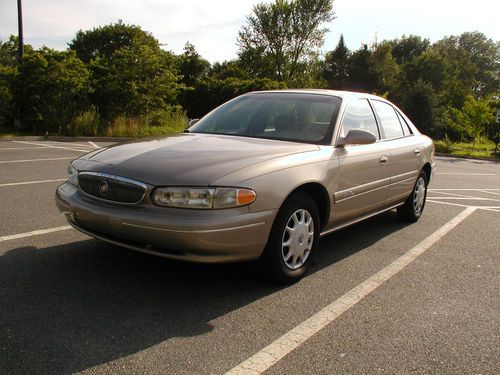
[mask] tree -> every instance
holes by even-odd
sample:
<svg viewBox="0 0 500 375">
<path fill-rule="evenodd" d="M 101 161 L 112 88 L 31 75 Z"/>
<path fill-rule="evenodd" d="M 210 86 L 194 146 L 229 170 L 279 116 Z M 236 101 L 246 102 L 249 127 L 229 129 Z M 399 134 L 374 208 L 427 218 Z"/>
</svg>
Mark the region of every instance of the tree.
<svg viewBox="0 0 500 375">
<path fill-rule="evenodd" d="M 76 51 L 77 56 L 84 62 L 88 63 L 98 58 L 103 58 L 110 59 L 115 52 L 123 48 L 146 47 L 159 48 L 159 42 L 149 33 L 144 31 L 138 26 L 125 24 L 120 20 L 116 23 L 102 26 L 85 31 L 79 30 L 74 38 L 69 44 L 69 48 Z"/>
<path fill-rule="evenodd" d="M 324 36 L 327 29 L 320 27 L 325 23 L 334 19 L 332 0 L 276 0 L 273 4 L 259 3 L 253 7 L 253 13 L 247 17 L 247 24 L 239 31 L 237 42 L 239 49 L 239 57 L 245 67 L 254 75 L 258 77 L 266 77 L 280 81 L 292 83 L 300 78 L 301 68 L 309 61 L 316 50 L 323 44 Z"/>
<path fill-rule="evenodd" d="M 362 47 L 351 54 L 349 59 L 347 79 L 347 88 L 354 91 L 373 92 L 377 89 L 378 78 L 372 68 L 371 63 L 372 52 L 367 45 L 363 45 Z"/>
<path fill-rule="evenodd" d="M 450 123 L 449 127 L 458 132 L 462 138 L 465 134 L 473 140 L 473 151 L 475 147 L 475 144 L 482 136 L 487 134 L 488 129 L 495 118 L 491 106 L 491 102 L 489 98 L 485 99 L 475 99 L 472 95 L 468 95 L 465 100 L 463 107 L 460 109 L 449 107 L 447 113 Z"/>
<path fill-rule="evenodd" d="M 174 68 L 173 56 L 169 53 L 146 45 L 144 46 L 124 47 L 114 52 L 112 58 L 97 58 L 90 66 L 92 73 L 92 82 L 94 89 L 92 97 L 93 104 L 98 107 L 103 118 L 108 121 L 120 114 L 126 114 L 132 116 L 144 115 L 152 111 L 161 110 L 176 105 L 176 99 L 181 86 L 177 82 L 179 78 Z"/>
<path fill-rule="evenodd" d="M 228 61 L 221 62 L 215 62 L 212 66 L 209 75 L 217 79 L 222 80 L 232 77 L 243 79 L 250 79 L 250 76 L 243 66 L 240 60 L 232 60 Z"/>
<path fill-rule="evenodd" d="M 13 90 L 13 85 L 16 79 L 18 72 L 18 37 L 11 35 L 8 41 L 4 42 L 0 42 L 0 126 L 4 126 L 9 128 L 13 126 L 15 121 L 14 119 L 18 116 L 18 111 L 12 94 Z M 31 53 L 34 49 L 28 44 L 24 44 L 25 53 Z"/>
<path fill-rule="evenodd" d="M 471 136 L 473 140 L 473 151 L 476 142 L 479 141 L 480 137 L 485 134 L 489 125 L 494 119 L 489 103 L 489 99 L 475 99 L 472 95 L 468 95 L 462 108 L 461 113 L 461 118 L 469 136 Z"/>
<path fill-rule="evenodd" d="M 475 84 L 473 89 L 477 96 L 485 97 L 491 94 L 498 94 L 500 86 L 500 42 L 495 42 L 479 32 L 467 32 L 460 35 L 455 41 L 457 48 L 461 48 L 467 52 L 471 61 L 476 67 L 474 78 L 475 78 Z"/>
<path fill-rule="evenodd" d="M 396 88 L 398 84 L 400 68 L 392 54 L 392 49 L 389 42 L 382 42 L 382 43 L 375 45 L 373 52 L 370 57 L 370 67 L 377 78 L 377 91 L 380 93 L 392 93 Z"/>
<path fill-rule="evenodd" d="M 60 131 L 67 126 L 77 111 L 84 107 L 90 91 L 89 73 L 83 62 L 77 58 L 75 51 L 58 51 L 44 47 L 38 51 L 32 51 L 25 54 L 19 68 L 13 87 L 13 96 L 17 106 L 22 109 L 20 113 L 24 130 L 29 130 L 40 133 L 45 132 Z"/>
<path fill-rule="evenodd" d="M 432 48 L 441 58 L 444 63 L 445 69 L 445 75 L 442 89 L 440 93 L 440 101 L 442 105 L 450 105 L 454 108 L 461 108 L 464 104 L 466 96 L 473 94 L 476 83 L 475 76 L 477 72 L 477 68 L 471 60 L 470 55 L 466 50 L 458 45 L 456 37 L 446 37 L 433 44 Z"/>
<path fill-rule="evenodd" d="M 390 42 L 392 49 L 392 54 L 398 64 L 401 65 L 411 61 L 415 58 L 419 56 L 425 51 L 426 51 L 430 44 L 428 39 L 424 39 L 420 37 L 415 35 L 411 35 L 407 36 L 403 35 L 401 39 L 396 39 Z"/>
<path fill-rule="evenodd" d="M 134 25 L 126 25 L 120 21 L 117 23 L 99 27 L 88 31 L 79 31 L 70 44 L 70 46 L 84 62 L 88 62 L 93 90 L 91 97 L 91 102 L 99 111 L 102 119 L 109 122 L 118 115 L 138 116 L 177 105 L 176 100 L 182 86 L 179 82 L 179 78 L 173 55 L 169 52 L 162 50 L 159 43 L 153 36 Z"/>
<path fill-rule="evenodd" d="M 338 43 L 335 49 L 327 54 L 324 63 L 323 78 L 328 82 L 328 88 L 340 89 L 344 89 L 347 85 L 349 77 L 349 64 L 350 52 L 345 44 L 343 35 L 341 35 Z"/>
<path fill-rule="evenodd" d="M 178 70 L 181 77 L 181 82 L 188 87 L 193 87 L 197 81 L 207 78 L 210 68 L 210 63 L 206 60 L 202 58 L 191 43 L 187 42 L 185 45 L 183 54 L 177 57 L 178 63 Z"/>
<path fill-rule="evenodd" d="M 436 135 L 435 124 L 435 115 L 437 98 L 432 84 L 422 79 L 418 79 L 409 86 L 404 94 L 402 102 L 402 108 L 404 111 L 421 131 L 429 135 Z"/>
</svg>

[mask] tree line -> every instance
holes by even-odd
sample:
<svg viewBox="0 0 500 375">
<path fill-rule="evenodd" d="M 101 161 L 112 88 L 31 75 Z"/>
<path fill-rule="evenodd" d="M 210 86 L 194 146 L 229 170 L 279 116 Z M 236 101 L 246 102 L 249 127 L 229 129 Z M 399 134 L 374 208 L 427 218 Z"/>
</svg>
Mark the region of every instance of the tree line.
<svg viewBox="0 0 500 375">
<path fill-rule="evenodd" d="M 35 49 L 26 44 L 22 61 L 17 60 L 17 38 L 13 36 L 7 41 L 0 43 L 0 127 L 21 132 L 85 135 L 149 135 L 181 130 L 185 125 L 186 117 L 200 117 L 225 101 L 248 91 L 293 88 L 323 88 L 369 92 L 384 96 L 401 107 L 422 131 L 436 138 L 446 137 L 453 140 L 476 140 L 482 137 L 498 140 L 499 130 L 494 119 L 495 110 L 500 108 L 500 43 L 479 32 L 466 32 L 460 35 L 446 37 L 434 43 L 420 36 L 410 35 L 365 45 L 351 52 L 346 46 L 342 35 L 333 49 L 325 54 L 320 53 L 327 30 L 324 25 L 335 18 L 332 0 L 277 0 L 273 3 L 257 3 L 237 35 L 238 54 L 236 59 L 211 64 L 198 53 L 192 44 L 186 43 L 183 53 L 178 55 L 163 49 L 157 39 L 139 26 L 126 24 L 121 21 L 77 33 L 64 52 L 44 47 Z"/>
</svg>

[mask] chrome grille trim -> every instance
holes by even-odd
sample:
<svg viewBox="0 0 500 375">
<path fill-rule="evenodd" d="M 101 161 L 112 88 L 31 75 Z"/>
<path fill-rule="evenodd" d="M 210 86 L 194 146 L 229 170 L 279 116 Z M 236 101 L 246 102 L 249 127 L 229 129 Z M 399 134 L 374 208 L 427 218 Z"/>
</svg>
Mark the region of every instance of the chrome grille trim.
<svg viewBox="0 0 500 375">
<path fill-rule="evenodd" d="M 82 171 L 78 173 L 78 180 L 81 175 L 86 175 L 101 178 L 104 180 L 108 180 L 122 182 L 137 186 L 139 188 L 143 191 L 139 200 L 132 202 L 123 202 L 106 198 L 101 196 L 94 195 L 87 192 L 80 186 L 80 183 L 78 183 L 78 189 L 86 195 L 93 198 L 106 202 L 128 205 L 133 205 L 141 203 L 144 199 L 146 195 L 148 187 L 145 183 L 138 181 L 125 177 L 110 174 L 101 172 Z"/>
</svg>

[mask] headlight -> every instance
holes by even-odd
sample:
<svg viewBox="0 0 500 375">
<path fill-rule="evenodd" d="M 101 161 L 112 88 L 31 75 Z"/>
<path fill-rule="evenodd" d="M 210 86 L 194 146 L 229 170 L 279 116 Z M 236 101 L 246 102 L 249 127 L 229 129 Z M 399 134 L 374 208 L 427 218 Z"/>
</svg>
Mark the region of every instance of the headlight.
<svg viewBox="0 0 500 375">
<path fill-rule="evenodd" d="M 179 187 L 159 187 L 154 190 L 152 197 L 153 202 L 157 205 L 161 206 L 183 208 L 211 209 L 236 207 L 250 204 L 256 199 L 256 193 L 252 190 L 248 189 L 230 188 L 201 188 Z"/>
<path fill-rule="evenodd" d="M 69 163 L 68 168 L 68 177 L 67 182 L 75 186 L 78 186 L 78 171 L 73 167 L 72 163 Z"/>
</svg>

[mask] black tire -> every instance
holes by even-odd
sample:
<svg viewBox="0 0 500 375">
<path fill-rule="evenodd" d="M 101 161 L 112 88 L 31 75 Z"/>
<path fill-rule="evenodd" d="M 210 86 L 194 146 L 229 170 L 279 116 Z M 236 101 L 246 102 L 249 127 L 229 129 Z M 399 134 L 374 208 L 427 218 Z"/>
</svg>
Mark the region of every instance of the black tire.
<svg viewBox="0 0 500 375">
<path fill-rule="evenodd" d="M 397 212 L 400 219 L 407 222 L 416 222 L 421 216 L 425 206 L 427 190 L 428 178 L 425 172 L 421 171 L 414 186 L 410 195 L 407 199 L 403 205 L 397 208 Z M 423 187 L 423 191 L 421 190 Z"/>
<path fill-rule="evenodd" d="M 276 283 L 282 284 L 291 283 L 300 280 L 307 271 L 311 264 L 319 242 L 320 223 L 318 209 L 313 199 L 307 193 L 299 192 L 291 195 L 283 204 L 276 217 L 271 230 L 266 247 L 260 259 L 260 265 L 262 270 L 267 278 Z M 283 245 L 290 240 L 290 246 Z M 298 254 L 303 251 L 302 256 L 293 254 Z M 311 227 L 313 231 L 312 236 L 310 231 Z M 294 221 L 295 218 L 298 222 Z"/>
</svg>

